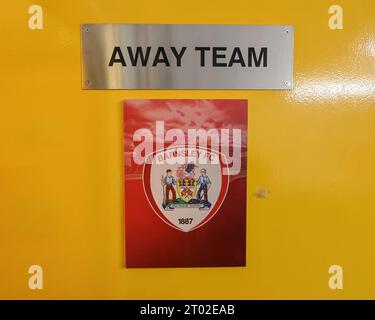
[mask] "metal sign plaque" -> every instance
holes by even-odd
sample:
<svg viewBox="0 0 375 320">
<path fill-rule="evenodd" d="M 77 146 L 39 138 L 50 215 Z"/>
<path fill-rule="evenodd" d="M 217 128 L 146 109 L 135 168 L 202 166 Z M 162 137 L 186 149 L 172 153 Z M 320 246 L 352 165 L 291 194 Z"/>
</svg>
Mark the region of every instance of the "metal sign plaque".
<svg viewBox="0 0 375 320">
<path fill-rule="evenodd" d="M 81 26 L 82 43 L 83 89 L 291 89 L 293 85 L 293 68 L 294 30 L 292 26 L 211 25 L 152 25 L 130 24 L 85 24 Z"/>
</svg>

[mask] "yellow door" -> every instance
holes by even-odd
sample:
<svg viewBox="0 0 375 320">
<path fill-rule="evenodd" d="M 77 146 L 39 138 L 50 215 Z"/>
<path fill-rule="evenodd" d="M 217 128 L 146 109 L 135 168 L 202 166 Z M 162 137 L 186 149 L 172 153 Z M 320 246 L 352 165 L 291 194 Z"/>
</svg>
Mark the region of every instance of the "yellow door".
<svg viewBox="0 0 375 320">
<path fill-rule="evenodd" d="M 1 5 L 0 44 L 0 84 L 1 92 L 0 141 L 0 298 L 51 298 L 188 299 L 317 298 L 322 299 L 375 298 L 375 231 L 375 68 L 375 2 L 371 0 L 323 0 L 213 1 L 191 0 L 187 1 L 43 0 L 3 0 Z M 145 269 L 123 269 L 124 247 L 122 120 L 121 101 L 126 98 L 167 99 L 185 98 L 249 99 L 247 268 Z M 119 90 L 85 91 L 81 89 L 80 23 L 291 24 L 295 29 L 295 85 L 292 91 L 139 91 Z M 43 289 L 29 289 L 29 283 L 35 264 L 43 269 Z"/>
</svg>

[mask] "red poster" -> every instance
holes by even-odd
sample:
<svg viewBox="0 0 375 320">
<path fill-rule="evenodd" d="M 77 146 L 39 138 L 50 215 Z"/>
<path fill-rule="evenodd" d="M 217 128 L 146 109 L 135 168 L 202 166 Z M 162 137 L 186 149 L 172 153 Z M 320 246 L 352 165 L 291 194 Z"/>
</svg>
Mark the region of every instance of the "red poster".
<svg viewBox="0 0 375 320">
<path fill-rule="evenodd" d="M 125 192 L 126 268 L 145 267 L 215 267 L 246 266 L 246 213 L 247 139 L 247 100 L 126 100 L 124 104 Z"/>
</svg>

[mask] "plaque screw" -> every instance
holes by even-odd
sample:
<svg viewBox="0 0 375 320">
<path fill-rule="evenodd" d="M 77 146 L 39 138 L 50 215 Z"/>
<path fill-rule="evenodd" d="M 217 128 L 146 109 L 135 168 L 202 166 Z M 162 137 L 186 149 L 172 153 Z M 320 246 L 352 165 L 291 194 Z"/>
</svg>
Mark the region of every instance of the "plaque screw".
<svg viewBox="0 0 375 320">
<path fill-rule="evenodd" d="M 86 85 L 90 85 L 90 80 L 86 80 L 85 83 Z"/>
<path fill-rule="evenodd" d="M 289 81 L 285 81 L 285 86 L 290 87 L 291 86 L 291 82 Z"/>
<path fill-rule="evenodd" d="M 85 32 L 89 32 L 89 28 L 85 28 Z"/>
</svg>

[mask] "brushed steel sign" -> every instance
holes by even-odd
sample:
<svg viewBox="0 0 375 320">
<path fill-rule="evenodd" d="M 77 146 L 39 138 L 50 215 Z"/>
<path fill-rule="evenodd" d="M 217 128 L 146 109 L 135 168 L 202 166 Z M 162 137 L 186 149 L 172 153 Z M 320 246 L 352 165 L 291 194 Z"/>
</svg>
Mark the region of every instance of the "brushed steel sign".
<svg viewBox="0 0 375 320">
<path fill-rule="evenodd" d="M 81 28 L 82 44 L 83 89 L 288 89 L 293 89 L 293 70 L 294 30 L 292 26 L 220 25 L 157 25 L 125 24 L 82 24 Z"/>
</svg>

